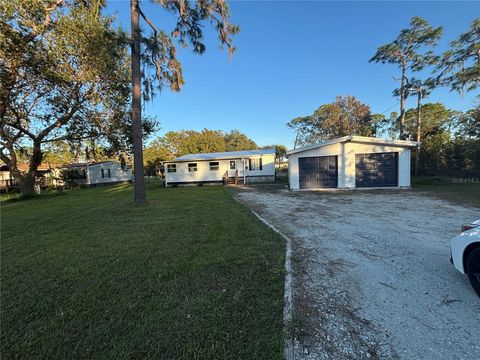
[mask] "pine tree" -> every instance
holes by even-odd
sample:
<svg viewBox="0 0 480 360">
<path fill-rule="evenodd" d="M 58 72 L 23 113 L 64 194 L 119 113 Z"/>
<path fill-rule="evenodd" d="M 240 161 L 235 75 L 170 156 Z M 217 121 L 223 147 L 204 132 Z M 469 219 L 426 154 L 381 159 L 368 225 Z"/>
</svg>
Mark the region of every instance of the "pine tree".
<svg viewBox="0 0 480 360">
<path fill-rule="evenodd" d="M 224 0 L 205 0 L 193 2 L 186 0 L 156 0 L 155 2 L 177 18 L 176 25 L 171 33 L 158 29 L 142 10 L 140 0 L 130 0 L 131 21 L 132 73 L 132 122 L 134 161 L 134 200 L 136 205 L 143 205 L 146 201 L 144 181 L 142 134 L 141 99 L 143 93 L 143 100 L 150 100 L 154 96 L 155 88 L 160 90 L 165 86 L 169 87 L 174 91 L 179 91 L 184 82 L 182 74 L 182 67 L 176 56 L 175 39 L 183 46 L 191 46 L 194 52 L 201 54 L 206 50 L 202 37 L 202 22 L 211 22 L 217 31 L 220 44 L 227 46 L 230 56 L 235 50 L 231 37 L 239 31 L 239 27 L 230 23 L 230 15 L 228 6 Z M 140 17 L 144 20 L 151 29 L 151 33 L 148 37 L 140 33 Z M 154 71 L 141 71 L 141 65 Z M 143 83 L 143 92 L 140 88 Z"/>
<path fill-rule="evenodd" d="M 406 84 L 408 77 L 408 71 L 417 71 L 422 70 L 425 66 L 433 64 L 438 60 L 438 56 L 435 56 L 432 51 L 421 52 L 426 46 L 435 46 L 437 41 L 443 33 L 443 27 L 432 28 L 427 21 L 419 17 L 413 17 L 410 22 L 410 27 L 406 29 L 401 30 L 400 33 L 392 43 L 380 46 L 375 54 L 370 60 L 370 62 L 379 62 L 385 64 L 395 64 L 399 66 L 401 72 L 400 101 L 400 114 L 399 118 L 400 140 L 405 138 L 404 130 L 405 126 L 405 100 L 407 96 L 406 89 Z"/>
</svg>

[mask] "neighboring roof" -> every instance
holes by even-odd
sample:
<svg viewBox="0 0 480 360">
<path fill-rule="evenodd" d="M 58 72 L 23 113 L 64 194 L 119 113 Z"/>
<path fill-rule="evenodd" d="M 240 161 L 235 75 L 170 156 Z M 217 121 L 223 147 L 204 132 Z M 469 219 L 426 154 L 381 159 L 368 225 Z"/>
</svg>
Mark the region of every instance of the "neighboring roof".
<svg viewBox="0 0 480 360">
<path fill-rule="evenodd" d="M 287 155 L 296 153 L 329 145 L 339 143 L 343 143 L 350 142 L 380 145 L 394 146 L 401 147 L 417 147 L 417 142 L 402 140 L 397 140 L 377 138 L 372 137 L 354 136 L 345 136 L 342 137 L 311 145 L 287 151 Z"/>
<path fill-rule="evenodd" d="M 185 156 L 178 157 L 171 161 L 165 161 L 168 162 L 178 162 L 210 160 L 230 159 L 246 157 L 262 155 L 275 155 L 275 149 L 260 149 L 258 150 L 249 150 L 241 151 L 223 152 L 209 153 L 191 154 L 183 155 Z"/>
<path fill-rule="evenodd" d="M 108 163 L 115 163 L 115 161 L 113 161 L 107 160 L 107 161 L 89 162 L 90 163 L 85 162 L 81 163 L 76 163 L 66 164 L 62 166 L 68 168 L 73 167 L 86 167 L 87 165 L 90 166 L 95 166 Z"/>
<path fill-rule="evenodd" d="M 43 163 L 42 163 L 38 166 L 37 171 L 47 171 L 58 167 L 59 166 L 55 164 Z M 17 166 L 18 170 L 25 172 L 29 170 L 29 164 L 23 163 L 17 163 Z M 1 164 L 0 167 L 0 171 L 9 171 L 9 167 L 5 164 Z"/>
</svg>

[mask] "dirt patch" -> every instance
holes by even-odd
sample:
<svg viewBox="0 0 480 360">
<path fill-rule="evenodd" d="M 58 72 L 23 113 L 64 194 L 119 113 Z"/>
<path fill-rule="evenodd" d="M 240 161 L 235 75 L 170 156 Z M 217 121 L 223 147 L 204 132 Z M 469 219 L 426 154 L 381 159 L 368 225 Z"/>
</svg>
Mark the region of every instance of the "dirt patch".
<svg viewBox="0 0 480 360">
<path fill-rule="evenodd" d="M 237 192 L 238 198 L 256 211 L 293 240 L 294 310 L 293 332 L 295 336 L 295 358 L 300 359 L 332 359 L 421 358 L 428 359 L 449 358 L 472 359 L 480 352 L 480 346 L 477 340 L 480 336 L 480 301 L 470 287 L 466 278 L 455 271 L 449 262 L 449 239 L 458 233 L 460 223 L 480 217 L 479 209 L 459 206 L 408 191 L 340 192 L 319 192 L 257 191 L 251 189 Z"/>
</svg>

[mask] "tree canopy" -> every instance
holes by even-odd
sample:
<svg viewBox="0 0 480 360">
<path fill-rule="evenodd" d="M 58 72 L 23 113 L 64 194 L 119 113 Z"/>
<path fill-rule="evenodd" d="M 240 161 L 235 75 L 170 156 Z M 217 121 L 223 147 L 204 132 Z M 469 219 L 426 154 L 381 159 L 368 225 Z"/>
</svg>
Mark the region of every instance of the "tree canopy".
<svg viewBox="0 0 480 360">
<path fill-rule="evenodd" d="M 150 167 L 158 165 L 161 161 L 170 160 L 176 157 L 191 153 L 205 153 L 231 151 L 248 150 L 257 149 L 258 147 L 256 143 L 238 130 L 233 130 L 229 132 L 225 132 L 218 130 L 203 129 L 202 131 L 187 130 L 175 131 L 169 131 L 163 136 L 155 139 L 151 141 L 144 151 L 144 162 L 146 166 Z"/>
<path fill-rule="evenodd" d="M 24 193 L 32 192 L 36 171 L 43 158 L 42 145 L 56 141 L 65 140 L 74 142 L 87 138 L 102 138 L 118 149 L 127 147 L 130 127 L 128 52 L 125 46 L 125 35 L 111 26 L 113 19 L 102 15 L 103 1 L 98 0 L 80 1 L 45 0 L 31 1 L 13 0 L 0 4 L 0 75 L 2 86 L 0 92 L 0 110 L 1 158 L 9 167 L 13 176 L 18 180 Z M 16 155 L 20 153 L 29 160 L 29 169 L 26 174 L 18 171 Z M 149 121 L 144 121 L 147 132 L 155 125 Z"/>
<path fill-rule="evenodd" d="M 443 27 L 433 28 L 425 19 L 416 16 L 411 19 L 409 28 L 402 29 L 397 37 L 392 43 L 383 45 L 379 47 L 374 55 L 369 62 L 376 62 L 400 65 L 407 64 L 412 71 L 418 71 L 424 68 L 426 65 L 434 63 L 438 58 L 431 50 L 425 51 L 420 51 L 426 46 L 434 46 L 443 33 Z"/>
<path fill-rule="evenodd" d="M 372 115 L 369 106 L 361 102 L 353 96 L 338 96 L 333 103 L 321 105 L 312 115 L 296 118 L 287 123 L 287 126 L 293 129 L 297 132 L 297 145 L 310 144 L 342 136 L 351 135 L 369 136 L 374 135 L 375 126 L 372 122 Z"/>
<path fill-rule="evenodd" d="M 446 131 L 446 128 L 450 125 L 457 114 L 457 112 L 446 108 L 444 104 L 440 103 L 427 103 L 422 106 L 422 120 L 421 137 L 422 139 L 429 136 L 437 134 L 440 132 Z M 406 116 L 406 129 L 405 129 L 407 137 L 414 139 L 416 138 L 417 129 L 416 128 L 417 112 L 416 108 L 407 109 Z"/>
<path fill-rule="evenodd" d="M 433 28 L 426 20 L 420 17 L 413 17 L 410 22 L 410 27 L 402 30 L 395 40 L 391 43 L 380 46 L 370 61 L 385 64 L 395 64 L 400 68 L 401 74 L 401 83 L 400 88 L 397 92 L 393 91 L 395 96 L 400 96 L 400 109 L 399 124 L 400 138 L 404 140 L 405 108 L 405 100 L 407 96 L 407 82 L 408 76 L 407 71 L 413 72 L 422 70 L 426 66 L 433 65 L 438 62 L 439 57 L 430 50 L 425 51 L 425 48 L 434 46 L 443 33 L 443 27 Z"/>
<path fill-rule="evenodd" d="M 478 105 L 474 108 L 469 110 L 462 114 L 458 114 L 458 122 L 455 128 L 456 135 L 466 139 L 480 139 L 480 105 Z"/>
<path fill-rule="evenodd" d="M 225 147 L 225 151 L 235 151 L 248 150 L 257 149 L 258 145 L 246 135 L 242 133 L 238 130 L 233 130 L 224 134 Z"/>
<path fill-rule="evenodd" d="M 441 60 L 436 69 L 438 74 L 437 81 L 441 84 L 450 86 L 451 90 L 461 92 L 465 90 L 470 91 L 476 89 L 480 83 L 480 18 L 476 18 L 472 22 L 470 29 L 466 32 L 460 35 L 458 39 L 451 42 L 451 49 L 447 50 L 442 56 Z"/>
</svg>

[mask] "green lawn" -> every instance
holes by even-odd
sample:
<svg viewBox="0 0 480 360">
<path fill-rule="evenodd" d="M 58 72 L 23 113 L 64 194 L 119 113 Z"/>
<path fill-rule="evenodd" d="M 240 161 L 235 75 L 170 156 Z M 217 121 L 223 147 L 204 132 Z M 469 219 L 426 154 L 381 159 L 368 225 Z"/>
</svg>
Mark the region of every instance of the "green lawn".
<svg viewBox="0 0 480 360">
<path fill-rule="evenodd" d="M 132 207 L 132 186 L 123 186 L 73 190 L 61 196 L 47 196 L 25 201 L 1 203 L 1 328 L 2 358 L 77 358 L 234 359 L 277 359 L 283 357 L 283 336 L 282 329 L 284 245 L 282 239 L 263 225 L 242 206 L 233 200 L 229 189 L 222 187 L 202 187 L 161 189 L 150 183 L 149 205 L 141 208 Z"/>
<path fill-rule="evenodd" d="M 480 184 L 478 183 L 454 184 L 446 182 L 446 180 L 435 177 L 425 177 L 421 176 L 419 177 L 412 177 L 412 188 L 417 191 L 425 192 L 431 195 L 453 202 L 464 205 L 468 205 L 480 208 Z"/>
</svg>

